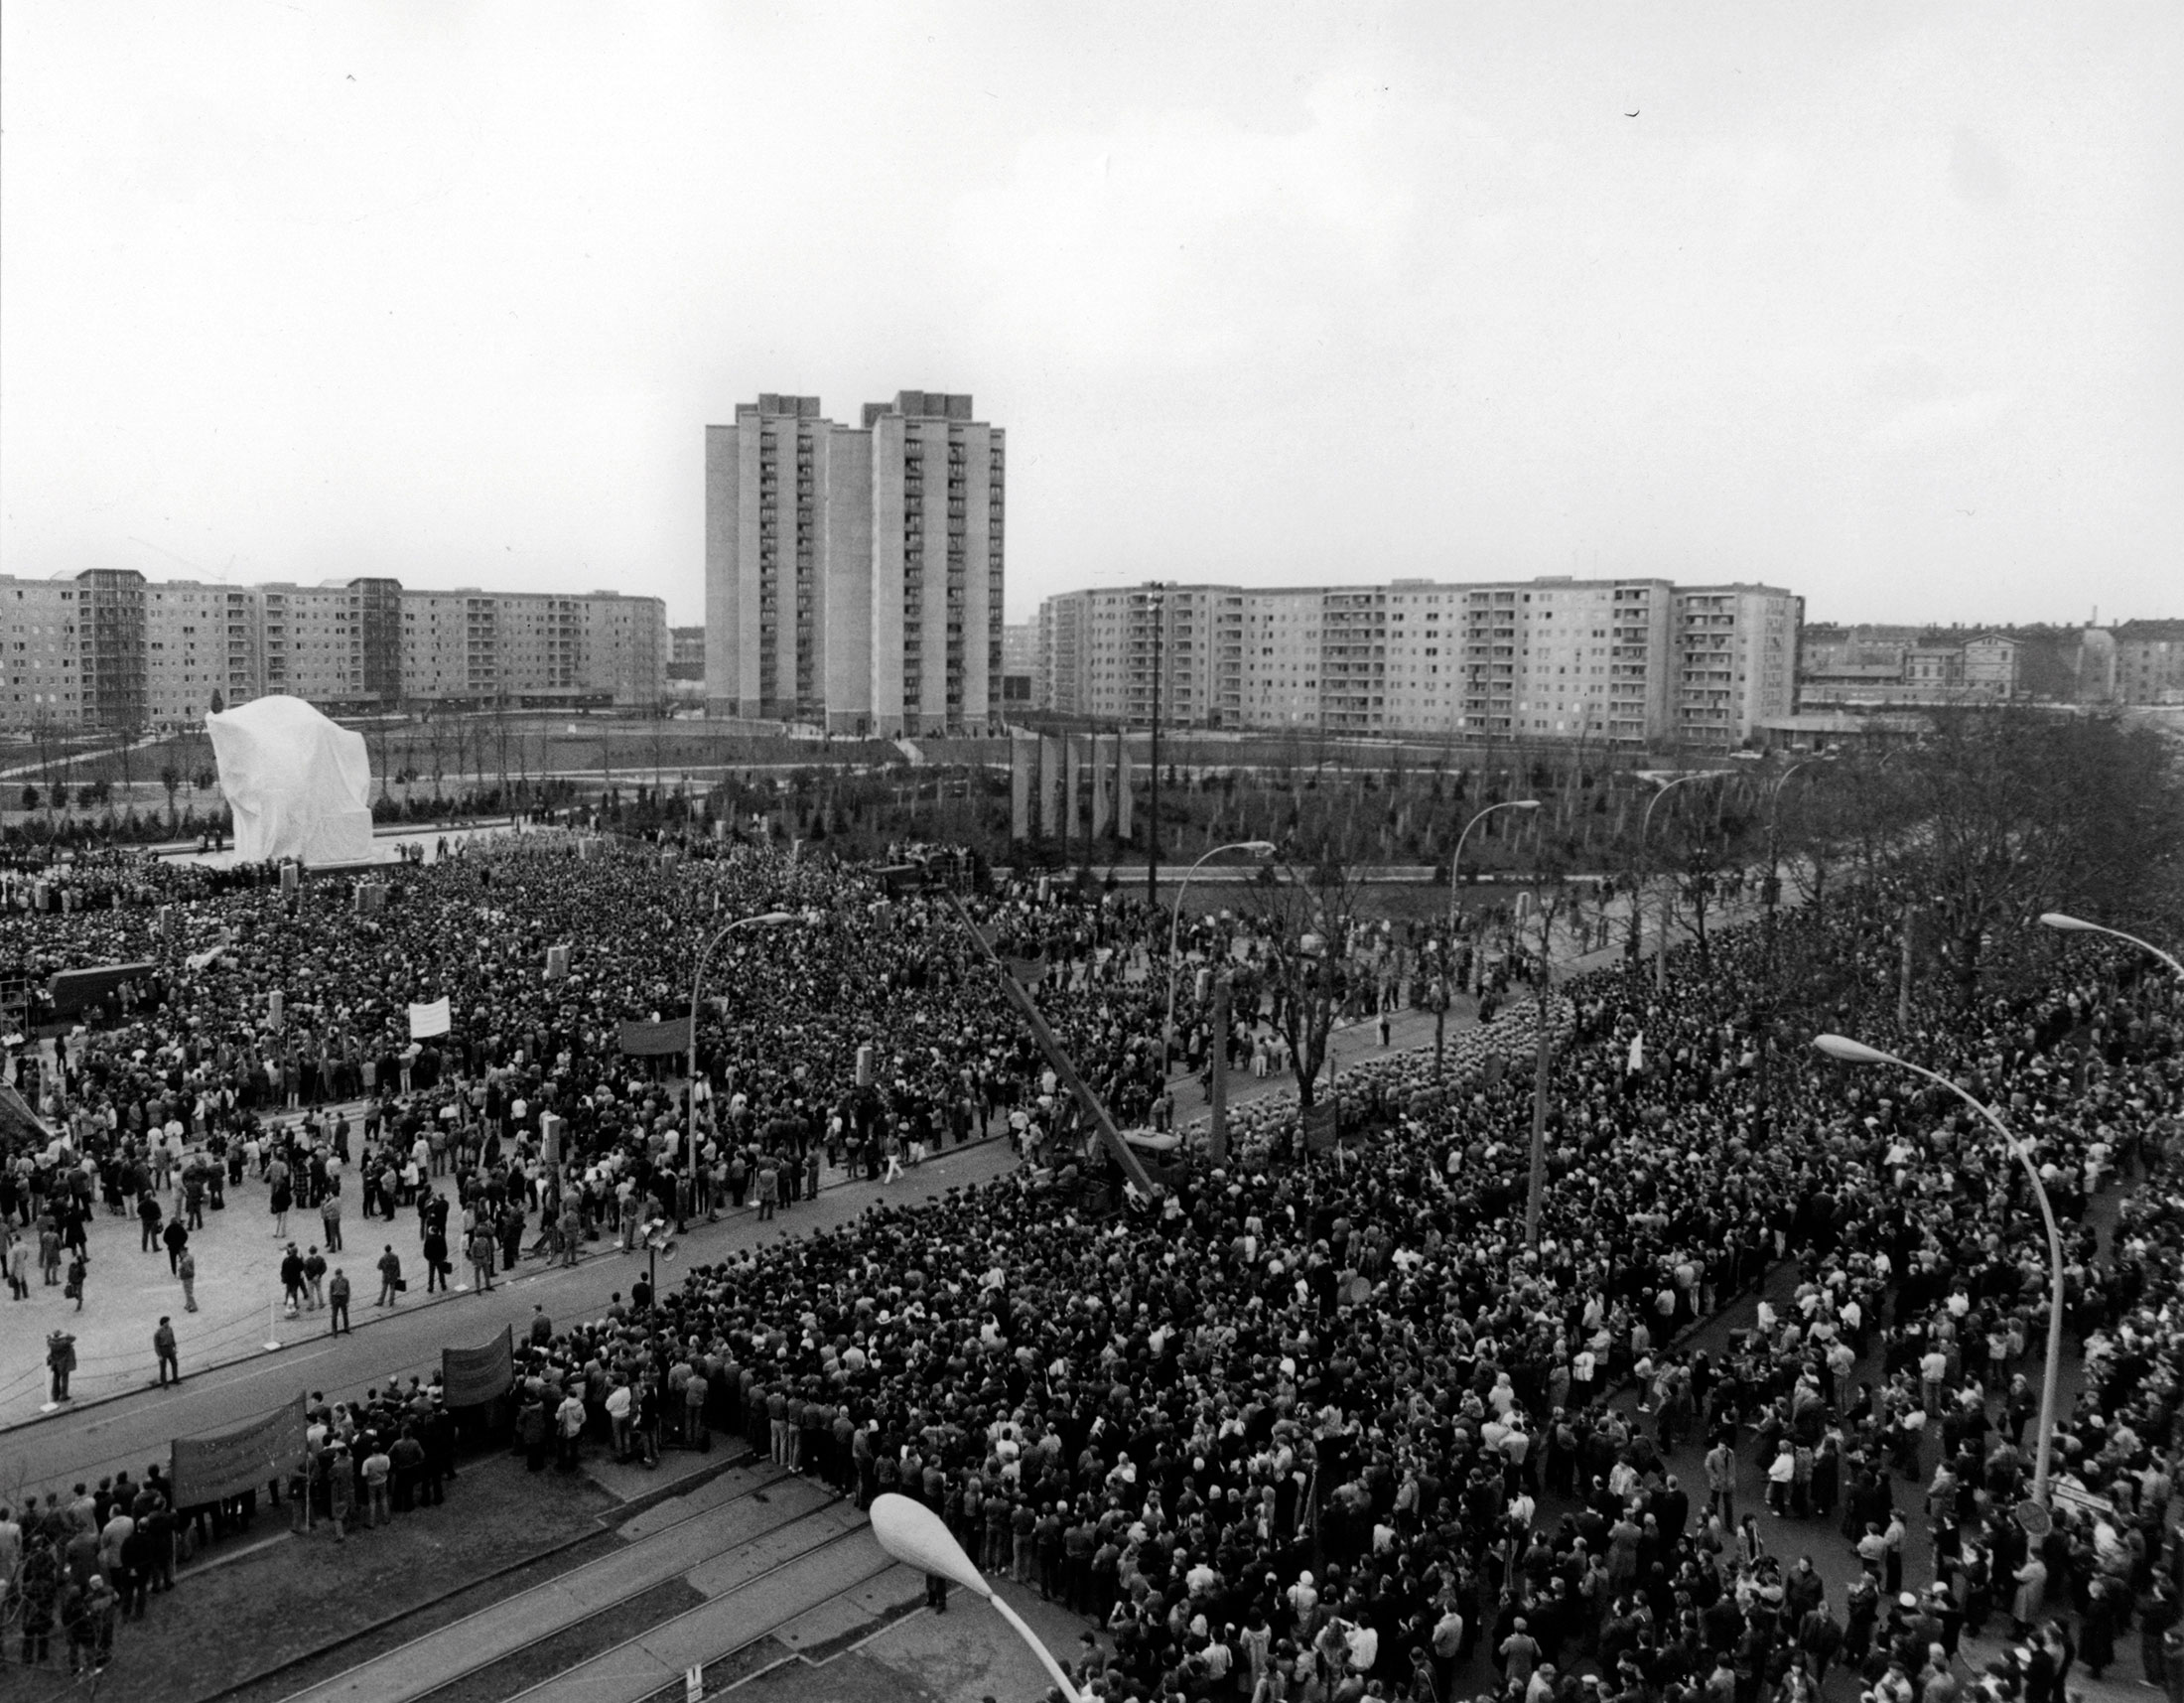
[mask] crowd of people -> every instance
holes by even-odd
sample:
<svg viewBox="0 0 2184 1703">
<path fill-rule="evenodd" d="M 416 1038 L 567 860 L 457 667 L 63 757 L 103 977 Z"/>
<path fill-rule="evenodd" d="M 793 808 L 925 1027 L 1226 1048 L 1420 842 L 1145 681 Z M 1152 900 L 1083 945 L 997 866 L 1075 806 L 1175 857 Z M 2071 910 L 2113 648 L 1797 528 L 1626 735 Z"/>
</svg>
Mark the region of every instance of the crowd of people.
<svg viewBox="0 0 2184 1703">
<path fill-rule="evenodd" d="M 175 1590 L 177 1564 L 211 1537 L 249 1528 L 258 1510 L 256 1490 L 202 1507 L 178 1509 L 174 1485 L 155 1462 L 138 1482 L 126 1472 L 25 1501 L 19 1512 L 0 1503 L 0 1655 L 36 1668 L 65 1656 L 70 1675 L 103 1668 L 113 1658 L 117 1625 L 144 1620 L 149 1597 Z M 339 1543 L 421 1507 L 442 1505 L 459 1464 L 457 1422 L 438 1389 L 413 1376 L 407 1385 L 369 1388 L 357 1399 L 332 1401 L 314 1390 L 306 1410 L 305 1450 L 285 1480 L 267 1485 L 268 1494 L 287 1503 L 292 1531 L 303 1536 L 325 1529 Z"/>
<path fill-rule="evenodd" d="M 1878 1703 L 2061 1703 L 2067 1677 L 2132 1658 L 2154 1680 L 2173 1625 L 2184 1195 L 2179 990 L 2100 948 L 2078 947 L 2046 979 L 1964 1006 L 1942 989 L 1897 1033 L 1892 968 L 1874 902 L 1853 887 L 1649 974 L 1604 969 L 1565 985 L 1575 1026 L 1556 1060 L 1539 1247 L 1525 1237 L 1531 1085 L 1487 1072 L 1440 1092 L 1423 1057 L 1351 1072 L 1360 1110 L 1337 1154 L 1308 1155 L 1292 1107 L 1245 1114 L 1228 1162 L 1190 1161 L 1168 1194 L 1106 1215 L 1077 1209 L 1043 1166 L 717 1264 L 521 1347 L 516 1430 L 533 1467 L 601 1447 L 637 1461 L 727 1431 L 861 1501 L 890 1490 L 926 1500 L 983 1563 L 1092 1619 L 1086 1686 L 1104 1699 L 1455 1697 L 1460 1686 L 1529 1703 L 1801 1703 L 1835 1682 Z M 36 919 L 38 951 L 76 962 L 143 952 L 160 926 L 171 954 L 213 952 L 122 1024 L 84 1035 L 37 1087 L 70 1136 L 59 1157 L 17 1153 L 16 1219 L 101 1197 L 108 1170 L 216 1150 L 225 1173 L 286 1166 L 296 1211 L 359 1186 L 362 1212 L 416 1210 L 489 1277 L 509 1217 L 562 1245 L 713 1209 L 741 1187 L 792 1200 L 817 1156 L 865 1163 L 1003 1121 L 1036 1160 L 1056 1118 L 1053 1086 L 950 903 L 753 854 L 698 863 L 564 849 L 403 871 L 383 912 L 340 926 L 270 886 L 196 898 Z M 974 903 L 972 916 L 1033 981 L 1056 1031 L 1123 1117 L 1154 1112 L 1164 982 L 1142 971 L 1165 918 L 1099 895 L 1020 886 Z M 1830 1009 L 1796 1017 L 1895 1046 L 2003 1109 L 2067 1226 L 2066 1327 L 2086 1371 L 2054 1435 L 2055 1517 L 2023 1518 L 2047 1317 L 2047 1242 L 2022 1170 L 1951 1092 L 1809 1059 L 1785 1039 L 1781 960 L 1830 965 Z M 778 908 L 800 921 L 726 937 L 699 1035 L 695 1128 L 668 1082 L 617 1052 L 621 1020 L 671 1018 L 689 996 L 680 971 L 726 922 Z M 1202 952 L 1236 966 L 1237 1047 L 1263 1045 L 1274 989 L 1254 983 L 1252 926 L 1234 919 L 1201 925 Z M 1399 998 L 1416 967 L 1394 932 L 1359 941 L 1355 999 Z M 445 1042 L 407 1043 L 406 1005 L 447 995 L 459 1019 Z M 1686 1332 L 1758 1291 L 1752 1327 L 1702 1349 Z M 370 1099 L 356 1131 L 309 1110 L 352 1090 Z M 1186 976 L 1178 1031 L 1202 1031 L 1204 1009 Z M 1963 1639 L 2006 1632 L 1969 1668 Z"/>
<path fill-rule="evenodd" d="M 64 871 L 77 897 L 66 910 L 35 908 L 27 886 L 0 913 L 0 950 L 35 985 L 61 970 L 108 963 L 150 966 L 70 1030 L 9 1060 L 11 1075 L 62 1139 L 0 1118 L 0 1265 L 21 1297 L 32 1269 L 82 1305 L 94 1213 L 141 1219 L 143 1249 L 167 1254 L 182 1313 L 196 1312 L 196 1245 L 246 1178 L 264 1187 L 277 1237 L 294 1237 L 299 1268 L 334 1264 L 356 1220 L 418 1214 L 414 1274 L 429 1288 L 458 1273 L 487 1283 L 531 1245 L 572 1261 L 585 1244 L 751 1201 L 768 1213 L 813 1194 L 828 1171 L 888 1180 L 926 1153 L 1004 1128 L 1027 1156 L 1058 1158 L 1070 1117 L 1048 1065 L 1000 992 L 991 963 L 943 893 L 890 896 L 877 882 L 742 850 L 693 862 L 625 849 L 588 857 L 572 836 L 535 836 L 390 874 L 383 909 L 363 910 L 346 880 L 285 890 L 276 873 L 117 860 Z M 1028 882 L 972 902 L 978 927 L 1040 983 L 1048 1017 L 1098 1093 L 1123 1122 L 1166 1121 L 1160 1066 L 1165 917 L 1127 896 Z M 795 926 L 730 936 L 715 961 L 701 1030 L 693 1131 L 675 1060 L 632 1059 L 620 1051 L 620 1023 L 676 1015 L 688 997 L 679 977 L 723 920 L 787 905 Z M 1241 992 L 1228 1047 L 1239 1065 L 1281 1051 L 1273 1006 L 1256 1022 L 1261 942 L 1246 916 L 1197 923 L 1192 949 L 1235 964 Z M 1405 952 L 1382 932 L 1358 939 L 1353 1004 L 1394 1002 Z M 1179 991 L 1174 1057 L 1196 1065 L 1211 1046 L 1204 992 L 1191 977 Z M 452 1033 L 412 1040 L 409 1006 L 447 997 Z M 320 1292 L 298 1270 L 282 1274 L 291 1312 Z"/>
</svg>

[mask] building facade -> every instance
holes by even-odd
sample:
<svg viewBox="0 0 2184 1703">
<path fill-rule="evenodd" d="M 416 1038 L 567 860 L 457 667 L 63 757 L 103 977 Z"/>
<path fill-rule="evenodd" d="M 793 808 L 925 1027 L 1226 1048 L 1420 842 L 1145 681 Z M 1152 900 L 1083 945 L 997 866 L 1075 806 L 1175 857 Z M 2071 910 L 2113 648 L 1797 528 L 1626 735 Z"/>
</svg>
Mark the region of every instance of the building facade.
<svg viewBox="0 0 2184 1703">
<path fill-rule="evenodd" d="M 1798 701 L 1808 709 L 1905 708 L 1940 705 L 1976 706 L 2015 701 L 2099 701 L 2105 698 L 2115 636 L 2108 630 L 2035 627 L 2010 632 L 1874 627 L 1843 628 L 1820 627 L 1802 634 L 1797 662 Z"/>
<path fill-rule="evenodd" d="M 1744 743 L 1759 717 L 1791 713 L 1802 600 L 1778 588 L 1750 585 L 1681 588 L 1661 579 L 1548 579 L 1464 584 L 1406 579 L 1379 586 L 1261 589 L 1201 584 L 1073 592 L 1043 601 L 1039 617 L 1039 705 L 1056 713 L 1140 725 L 1151 719 L 1157 654 L 1162 721 L 1212 728 L 1302 729 L 1349 735 L 1528 736 L 1646 746 L 1687 743 L 1709 747 Z"/>
<path fill-rule="evenodd" d="M 2184 620 L 2147 620 L 2121 623 L 2113 629 L 2110 696 L 2118 703 L 2154 705 L 2184 703 Z"/>
<path fill-rule="evenodd" d="M 711 714 L 792 720 L 858 736 L 984 731 L 1001 719 L 1007 443 L 1002 429 L 976 419 L 969 394 L 902 391 L 891 402 L 867 404 L 855 428 L 825 419 L 818 398 L 767 394 L 736 408 L 733 423 L 706 428 L 706 701 Z"/>
<path fill-rule="evenodd" d="M 1555 577 L 1464 588 L 1462 731 L 1653 745 L 1670 738 L 1668 683 L 1672 664 L 1672 589 L 1667 581 L 1644 579 L 1589 581 Z"/>
<path fill-rule="evenodd" d="M 1790 715 L 1795 708 L 1797 638 L 1802 619 L 1802 600 L 1785 591 L 1760 585 L 1735 584 L 1675 590 L 1672 595 L 1674 695 L 1673 743 L 1727 749 L 1745 744 L 1759 720 Z"/>
<path fill-rule="evenodd" d="M 30 581 L 11 578 L 0 579 L 0 611 L 4 611 L 5 631 L 0 637 L 5 673 L 0 685 L 0 723 L 12 730 L 80 725 L 83 720 L 81 620 L 84 591 L 74 580 Z"/>
<path fill-rule="evenodd" d="M 133 570 L 91 570 L 72 579 L 37 581 L 0 577 L 6 671 L 0 690 L 0 727 L 51 725 L 120 730 L 194 725 L 208 711 L 273 693 L 300 696 L 333 713 L 369 713 L 428 703 L 460 707 L 655 708 L 664 696 L 667 642 L 662 600 L 600 592 L 574 598 L 542 593 L 434 592 L 408 589 L 392 578 L 364 577 L 317 586 L 277 583 L 240 587 L 186 581 L 150 582 Z"/>
</svg>

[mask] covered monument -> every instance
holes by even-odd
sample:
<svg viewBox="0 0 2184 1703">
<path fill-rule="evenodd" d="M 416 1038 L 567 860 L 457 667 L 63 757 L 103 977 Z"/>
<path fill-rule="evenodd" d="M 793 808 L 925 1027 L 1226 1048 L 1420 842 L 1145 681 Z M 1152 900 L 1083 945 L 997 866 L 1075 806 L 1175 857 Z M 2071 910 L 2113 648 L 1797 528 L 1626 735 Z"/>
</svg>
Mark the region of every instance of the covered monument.
<svg viewBox="0 0 2184 1703">
<path fill-rule="evenodd" d="M 273 694 L 206 717 L 222 788 L 234 818 L 236 855 L 245 862 L 296 858 L 317 866 L 367 861 L 372 850 L 372 820 L 368 802 L 370 779 L 366 743 L 361 735 L 341 728 L 301 698 Z"/>
</svg>

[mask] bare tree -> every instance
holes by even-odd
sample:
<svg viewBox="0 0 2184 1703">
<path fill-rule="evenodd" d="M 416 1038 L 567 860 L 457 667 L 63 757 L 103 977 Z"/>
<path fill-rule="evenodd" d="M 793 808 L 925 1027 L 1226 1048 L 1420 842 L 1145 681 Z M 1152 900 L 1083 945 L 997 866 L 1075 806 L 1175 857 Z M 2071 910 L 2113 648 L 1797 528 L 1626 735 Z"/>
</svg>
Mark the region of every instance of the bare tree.
<svg viewBox="0 0 2184 1703">
<path fill-rule="evenodd" d="M 2080 909 L 2104 919 L 2135 918 L 2151 907 L 2173 905 L 2184 833 L 2184 792 L 2158 737 L 2106 718 L 2057 717 L 2026 709 L 1937 713 L 1934 736 L 1906 765 L 1915 817 L 1889 844 L 1891 870 L 1908 890 L 1925 897 L 1962 1003 L 1978 996 L 1983 963 L 1995 942 L 2018 938 L 2043 909 Z"/>
<path fill-rule="evenodd" d="M 1308 1111 L 1314 1103 L 1318 1075 L 1325 1063 L 1332 1033 L 1355 976 L 1350 951 L 1362 890 L 1351 855 L 1350 837 L 1323 834 L 1310 855 L 1286 865 L 1286 878 L 1270 877 L 1251 889 L 1250 911 L 1269 952 L 1264 982 L 1276 998 L 1272 1024 L 1289 1048 L 1297 1066 L 1299 1106 Z"/>
</svg>

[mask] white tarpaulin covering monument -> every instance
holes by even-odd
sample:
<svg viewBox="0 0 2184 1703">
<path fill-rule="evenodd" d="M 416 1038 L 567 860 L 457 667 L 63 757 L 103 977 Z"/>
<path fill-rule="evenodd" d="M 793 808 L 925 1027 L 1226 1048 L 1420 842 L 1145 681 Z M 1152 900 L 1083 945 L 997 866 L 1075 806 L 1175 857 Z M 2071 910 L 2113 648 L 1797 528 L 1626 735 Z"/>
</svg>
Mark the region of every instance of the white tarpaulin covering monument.
<svg viewBox="0 0 2184 1703">
<path fill-rule="evenodd" d="M 367 861 L 372 852 L 372 819 L 368 802 L 370 777 L 365 738 L 343 729 L 299 697 L 272 694 L 206 718 L 222 789 L 234 817 L 236 857 L 246 863 L 293 857 L 317 866 Z"/>
</svg>

